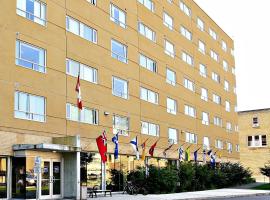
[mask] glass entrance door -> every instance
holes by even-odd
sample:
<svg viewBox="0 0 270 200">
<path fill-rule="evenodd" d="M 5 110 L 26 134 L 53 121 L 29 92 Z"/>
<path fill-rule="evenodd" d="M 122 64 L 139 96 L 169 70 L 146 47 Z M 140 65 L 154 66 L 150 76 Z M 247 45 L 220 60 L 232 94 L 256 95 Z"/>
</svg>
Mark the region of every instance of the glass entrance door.
<svg viewBox="0 0 270 200">
<path fill-rule="evenodd" d="M 40 194 L 42 199 L 46 199 L 61 198 L 61 162 L 56 160 L 44 160 L 43 163 L 43 168 L 41 174 L 41 181 Z"/>
</svg>

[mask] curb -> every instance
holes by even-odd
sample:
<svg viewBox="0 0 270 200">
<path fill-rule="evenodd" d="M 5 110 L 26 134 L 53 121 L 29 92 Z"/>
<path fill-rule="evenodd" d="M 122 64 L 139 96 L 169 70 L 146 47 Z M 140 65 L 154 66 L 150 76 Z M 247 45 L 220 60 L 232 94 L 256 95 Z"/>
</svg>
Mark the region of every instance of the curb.
<svg viewBox="0 0 270 200">
<path fill-rule="evenodd" d="M 235 195 L 221 196 L 211 197 L 207 197 L 199 198 L 201 197 L 196 198 L 192 198 L 178 199 L 173 199 L 176 200 L 200 200 L 213 199 L 217 199 L 215 200 L 226 198 L 236 198 L 240 197 L 238 198 L 245 197 L 260 196 L 265 196 L 270 195 L 270 192 L 266 192 L 268 193 L 260 193 L 254 194 L 250 194 L 244 195 L 246 194 L 240 195 Z"/>
</svg>

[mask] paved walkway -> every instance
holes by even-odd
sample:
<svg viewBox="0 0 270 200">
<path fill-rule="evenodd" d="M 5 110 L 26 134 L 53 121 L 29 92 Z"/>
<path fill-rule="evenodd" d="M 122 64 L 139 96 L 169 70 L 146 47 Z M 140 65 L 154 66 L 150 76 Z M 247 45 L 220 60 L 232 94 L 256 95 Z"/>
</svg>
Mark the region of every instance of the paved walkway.
<svg viewBox="0 0 270 200">
<path fill-rule="evenodd" d="M 211 190 L 194 192 L 176 193 L 172 194 L 154 195 L 144 195 L 146 196 L 140 195 L 131 195 L 123 194 L 115 194 L 114 193 L 112 197 L 106 196 L 108 197 L 98 196 L 98 198 L 94 198 L 94 199 L 105 200 L 105 199 L 112 200 L 180 200 L 184 199 L 188 200 L 205 199 L 213 199 L 225 197 L 239 197 L 244 196 L 261 195 L 265 195 L 270 194 L 270 190 L 268 191 L 257 190 L 241 189 L 220 189 L 216 190 Z"/>
</svg>

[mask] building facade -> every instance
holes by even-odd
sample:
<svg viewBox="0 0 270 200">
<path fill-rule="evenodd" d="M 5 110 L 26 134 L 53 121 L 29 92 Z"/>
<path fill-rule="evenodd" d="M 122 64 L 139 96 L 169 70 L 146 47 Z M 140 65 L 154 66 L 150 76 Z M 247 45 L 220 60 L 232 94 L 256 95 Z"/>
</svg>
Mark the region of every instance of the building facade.
<svg viewBox="0 0 270 200">
<path fill-rule="evenodd" d="M 243 165 L 250 168 L 253 173 L 253 177 L 259 182 L 268 182 L 268 178 L 264 176 L 260 173 L 260 168 L 266 164 L 270 162 L 269 156 L 270 156 L 269 140 L 270 120 L 270 109 L 260 109 L 256 110 L 252 110 L 242 111 L 238 113 L 239 119 L 239 142 L 241 151 L 240 152 L 240 160 Z"/>
<path fill-rule="evenodd" d="M 75 0 L 1 0 L 0 5 L 2 10 L 0 14 L 0 100 L 1 104 L 0 109 L 0 198 L 35 199 L 37 194 L 44 199 L 71 197 L 79 198 L 81 177 L 80 165 L 83 166 L 87 184 L 109 184 L 110 169 L 117 169 L 126 172 L 145 164 L 134 159 L 135 154 L 129 143 L 136 135 L 140 146 L 146 140 L 146 151 L 157 141 L 154 157 L 148 160 L 149 164 L 163 166 L 178 159 L 178 150 L 179 146 L 190 147 L 191 153 L 200 148 L 199 160 L 202 160 L 202 149 L 212 149 L 224 161 L 234 161 L 239 159 L 236 104 L 237 106 L 235 72 L 233 50 L 233 41 L 195 2 L 188 0 Z M 107 173 L 101 173 L 101 162 L 95 139 L 105 130 L 108 138 L 108 161 L 104 169 Z M 80 78 L 83 108 L 79 113 L 76 105 L 77 97 L 75 89 L 78 73 Z M 119 160 L 114 160 L 114 145 L 110 139 L 119 132 Z M 87 164 L 82 163 L 81 155 L 88 156 Z M 166 160 L 163 151 L 171 144 L 175 144 L 166 153 Z"/>
</svg>

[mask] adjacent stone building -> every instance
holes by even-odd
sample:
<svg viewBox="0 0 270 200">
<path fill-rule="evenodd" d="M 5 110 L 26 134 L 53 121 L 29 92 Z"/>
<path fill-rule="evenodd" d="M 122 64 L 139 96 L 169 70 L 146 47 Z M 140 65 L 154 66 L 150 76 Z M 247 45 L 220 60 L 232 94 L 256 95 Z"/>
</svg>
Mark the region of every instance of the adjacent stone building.
<svg viewBox="0 0 270 200">
<path fill-rule="evenodd" d="M 239 119 L 239 131 L 240 153 L 240 159 L 241 163 L 248 167 L 252 170 L 254 179 L 256 177 L 256 181 L 265 182 L 269 182 L 268 178 L 264 176 L 260 173 L 259 168 L 264 166 L 266 163 L 270 162 L 270 150 L 269 146 L 270 130 L 270 108 L 266 108 L 268 109 L 263 109 L 242 111 L 238 113 Z"/>
</svg>

